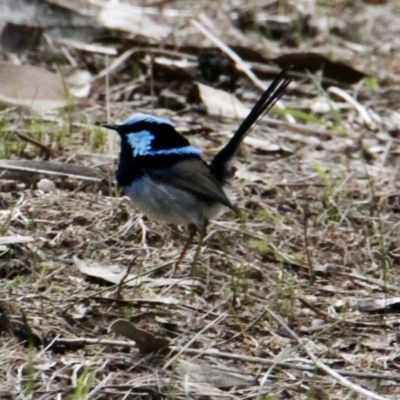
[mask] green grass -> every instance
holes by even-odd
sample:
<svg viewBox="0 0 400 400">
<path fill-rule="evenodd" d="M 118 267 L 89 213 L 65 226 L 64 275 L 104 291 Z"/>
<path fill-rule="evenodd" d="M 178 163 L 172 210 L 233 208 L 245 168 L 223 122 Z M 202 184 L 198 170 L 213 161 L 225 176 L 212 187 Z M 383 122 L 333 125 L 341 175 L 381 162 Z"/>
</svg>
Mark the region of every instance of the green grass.
<svg viewBox="0 0 400 400">
<path fill-rule="evenodd" d="M 88 398 L 88 394 L 92 391 L 95 380 L 96 374 L 92 369 L 90 365 L 86 364 L 82 369 L 82 371 L 79 376 L 76 385 L 73 395 L 72 400 L 85 400 Z"/>
</svg>

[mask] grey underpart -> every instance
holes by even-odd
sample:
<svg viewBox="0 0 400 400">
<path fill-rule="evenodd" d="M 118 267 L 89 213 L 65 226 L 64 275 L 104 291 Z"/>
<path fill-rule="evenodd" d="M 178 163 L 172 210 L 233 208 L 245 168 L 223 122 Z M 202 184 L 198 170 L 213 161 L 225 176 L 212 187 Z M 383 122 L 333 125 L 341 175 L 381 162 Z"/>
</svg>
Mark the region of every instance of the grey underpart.
<svg viewBox="0 0 400 400">
<path fill-rule="evenodd" d="M 180 188 L 154 180 L 149 176 L 145 176 L 135 179 L 130 186 L 123 187 L 123 194 L 129 197 L 139 210 L 152 219 L 178 225 L 186 225 L 193 224 L 200 230 L 204 220 L 209 220 L 217 216 L 228 209 L 220 203 L 206 198 L 201 198 L 196 194 L 191 193 Z"/>
</svg>

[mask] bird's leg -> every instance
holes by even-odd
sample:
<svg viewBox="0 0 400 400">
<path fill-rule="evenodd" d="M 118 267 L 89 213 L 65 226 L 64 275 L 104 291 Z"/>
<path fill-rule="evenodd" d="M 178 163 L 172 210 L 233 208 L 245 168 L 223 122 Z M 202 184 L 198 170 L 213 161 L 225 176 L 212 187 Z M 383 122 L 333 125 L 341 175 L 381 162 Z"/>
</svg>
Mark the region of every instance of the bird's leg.
<svg viewBox="0 0 400 400">
<path fill-rule="evenodd" d="M 189 247 L 193 241 L 194 237 L 197 232 L 197 228 L 195 224 L 190 224 L 188 227 L 189 232 L 189 236 L 176 263 L 173 268 L 172 275 L 174 275 L 176 270 L 177 269 L 184 258 L 189 248 Z"/>
<path fill-rule="evenodd" d="M 206 232 L 208 223 L 208 221 L 205 217 L 202 222 L 201 227 L 199 233 L 199 241 L 198 246 L 197 246 L 190 273 L 190 276 L 194 276 L 196 271 L 196 267 L 199 260 L 204 237 L 206 236 Z"/>
</svg>

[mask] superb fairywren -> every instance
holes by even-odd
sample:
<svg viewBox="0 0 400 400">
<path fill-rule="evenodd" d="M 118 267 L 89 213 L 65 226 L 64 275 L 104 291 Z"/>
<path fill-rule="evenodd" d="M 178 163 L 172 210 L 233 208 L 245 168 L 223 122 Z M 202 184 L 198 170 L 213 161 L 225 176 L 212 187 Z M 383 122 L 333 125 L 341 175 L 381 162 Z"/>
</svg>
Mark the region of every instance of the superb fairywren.
<svg viewBox="0 0 400 400">
<path fill-rule="evenodd" d="M 229 141 L 208 165 L 202 158 L 200 150 L 190 145 L 189 141 L 176 131 L 170 120 L 145 114 L 136 114 L 118 125 L 105 124 L 103 127 L 117 131 L 121 139 L 121 150 L 116 176 L 118 186 L 143 213 L 154 219 L 178 225 L 188 225 L 190 229 L 190 236 L 176 265 L 182 260 L 196 232 L 200 230 L 200 243 L 194 259 L 193 269 L 196 264 L 207 222 L 225 208 L 237 211 L 224 191 L 223 186 L 233 174 L 231 162 L 243 140 L 259 117 L 269 111 L 286 90 L 291 80 L 284 77 L 287 71 L 283 70 L 263 94 Z"/>
</svg>

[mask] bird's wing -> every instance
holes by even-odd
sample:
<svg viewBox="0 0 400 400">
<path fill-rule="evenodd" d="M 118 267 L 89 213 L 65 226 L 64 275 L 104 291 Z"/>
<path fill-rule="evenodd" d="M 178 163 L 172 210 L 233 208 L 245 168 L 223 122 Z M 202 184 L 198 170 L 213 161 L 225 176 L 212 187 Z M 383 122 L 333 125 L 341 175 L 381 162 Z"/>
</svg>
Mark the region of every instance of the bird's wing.
<svg viewBox="0 0 400 400">
<path fill-rule="evenodd" d="M 237 208 L 233 205 L 227 197 L 220 183 L 212 174 L 208 166 L 201 159 L 191 158 L 176 162 L 172 167 L 155 169 L 146 172 L 155 180 L 161 180 L 164 184 L 168 184 L 182 189 L 186 191 L 194 193 L 211 200 L 220 203 L 233 210 L 238 212 Z"/>
</svg>

